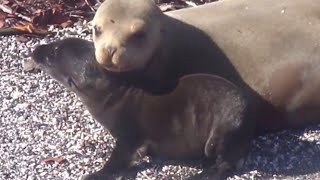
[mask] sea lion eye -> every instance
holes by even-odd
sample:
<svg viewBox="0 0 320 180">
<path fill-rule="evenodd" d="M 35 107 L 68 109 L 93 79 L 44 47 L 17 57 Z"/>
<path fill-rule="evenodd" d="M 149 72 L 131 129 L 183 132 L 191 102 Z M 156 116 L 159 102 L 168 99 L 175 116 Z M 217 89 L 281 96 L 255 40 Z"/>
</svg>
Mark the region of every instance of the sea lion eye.
<svg viewBox="0 0 320 180">
<path fill-rule="evenodd" d="M 50 58 L 55 58 L 58 50 L 58 47 L 53 47 L 49 52 L 48 54 Z"/>
<path fill-rule="evenodd" d="M 52 48 L 48 53 L 45 58 L 46 65 L 50 67 L 52 66 L 52 60 L 55 59 L 56 55 L 56 49 L 54 48 Z"/>
<path fill-rule="evenodd" d="M 141 31 L 137 31 L 137 32 L 133 34 L 133 37 L 136 39 L 142 39 L 146 37 L 146 32 L 142 30 Z"/>
<path fill-rule="evenodd" d="M 56 55 L 54 47 L 49 53 L 50 58 L 51 57 L 55 57 L 55 53 Z"/>
<path fill-rule="evenodd" d="M 94 28 L 94 32 L 95 36 L 100 36 L 102 32 L 100 27 L 99 27 L 95 25 L 93 28 Z"/>
<path fill-rule="evenodd" d="M 140 19 L 137 19 L 133 21 L 130 27 L 131 35 L 132 35 L 131 37 L 136 40 L 140 40 L 144 39 L 147 35 L 147 26 L 145 21 Z"/>
</svg>

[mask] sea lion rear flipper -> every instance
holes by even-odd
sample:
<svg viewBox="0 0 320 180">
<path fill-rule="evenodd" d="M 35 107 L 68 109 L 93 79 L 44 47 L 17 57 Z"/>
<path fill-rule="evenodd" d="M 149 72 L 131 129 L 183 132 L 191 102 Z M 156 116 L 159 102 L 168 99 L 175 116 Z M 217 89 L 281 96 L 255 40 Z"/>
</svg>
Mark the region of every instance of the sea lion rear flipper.
<svg viewBox="0 0 320 180">
<path fill-rule="evenodd" d="M 253 119 L 251 111 L 249 111 L 248 107 L 249 103 L 247 99 L 239 95 L 237 91 L 234 95 L 230 94 L 220 102 L 223 107 L 228 107 L 228 109 L 223 109 L 215 114 L 216 115 L 211 128 L 210 133 L 207 140 L 204 151 L 206 156 L 214 161 L 214 166 L 208 169 L 208 173 L 215 172 L 219 176 L 224 177 L 231 170 L 239 168 L 243 163 L 243 159 L 247 154 L 250 148 L 253 136 L 253 123 L 251 123 Z"/>
</svg>

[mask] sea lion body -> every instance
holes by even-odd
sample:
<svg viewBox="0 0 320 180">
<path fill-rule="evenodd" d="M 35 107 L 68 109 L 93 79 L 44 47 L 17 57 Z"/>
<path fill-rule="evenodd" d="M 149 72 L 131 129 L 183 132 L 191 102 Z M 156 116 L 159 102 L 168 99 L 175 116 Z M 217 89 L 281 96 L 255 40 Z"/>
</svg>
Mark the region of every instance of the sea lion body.
<svg viewBox="0 0 320 180">
<path fill-rule="evenodd" d="M 99 30 L 101 36 L 94 35 L 97 61 L 104 66 L 107 70 L 120 72 L 139 71 L 147 77 L 160 81 L 175 79 L 187 74 L 198 73 L 207 73 L 219 75 L 231 81 L 241 87 L 249 94 L 256 94 L 282 114 L 273 118 L 261 119 L 258 124 L 269 129 L 281 129 L 291 127 L 302 127 L 320 122 L 320 100 L 318 93 L 320 89 L 319 68 L 320 49 L 319 45 L 320 33 L 320 3 L 316 0 L 280 0 L 276 2 L 265 0 L 254 1 L 250 0 L 226 0 L 190 8 L 163 13 L 151 13 L 145 9 L 136 7 L 142 4 L 150 4 L 150 0 L 134 0 L 135 7 L 129 5 L 120 12 L 110 12 L 106 10 L 127 2 L 108 0 L 95 15 L 93 22 L 94 27 Z M 148 28 L 156 26 L 158 30 L 150 30 L 152 34 L 143 38 L 155 40 L 157 47 L 145 48 L 141 39 L 139 47 L 130 40 L 134 33 L 128 33 L 121 31 L 130 27 L 133 19 L 149 19 L 153 19 L 146 22 L 142 31 L 148 34 Z M 120 46 L 127 50 L 116 54 L 117 59 L 116 63 L 110 63 L 115 56 L 100 56 L 98 52 L 105 52 L 103 47 L 113 45 L 115 50 Z M 103 25 L 110 17 L 118 24 L 122 26 Z M 148 51 L 148 56 L 131 60 L 124 57 L 134 57 L 136 53 L 142 55 Z M 110 38 L 115 42 L 122 38 L 119 46 L 106 40 Z M 262 107 L 261 114 L 268 114 Z M 122 65 L 129 60 L 130 66 Z M 135 15 L 125 13 L 126 9 L 131 12 Z M 105 66 L 106 62 L 111 66 Z M 124 41 L 122 37 L 126 37 Z"/>
<path fill-rule="evenodd" d="M 238 1 L 227 0 L 209 4 L 190 9 L 186 9 L 165 13 L 172 17 L 181 21 L 192 25 L 207 33 L 228 58 L 243 80 L 251 87 L 276 107 L 284 107 L 290 111 L 305 103 L 320 106 L 320 99 L 314 99 L 319 91 L 320 85 L 320 79 L 315 80 L 316 77 L 320 75 L 320 41 L 320 5 L 318 1 L 314 0 L 308 0 L 304 1 L 296 0 L 284 0 L 273 2 L 266 0 L 259 1 L 243 0 Z M 194 18 L 196 17 L 211 17 L 209 18 Z M 308 97 L 300 98 L 303 94 Z M 300 101 L 306 102 L 296 102 L 297 97 Z M 313 86 L 312 91 L 309 86 Z"/>
<path fill-rule="evenodd" d="M 40 68 L 77 95 L 85 105 L 96 120 L 109 130 L 112 135 L 117 139 L 116 146 L 108 162 L 101 171 L 83 178 L 86 179 L 103 179 L 107 173 L 113 173 L 128 167 L 139 149 L 144 149 L 148 155 L 157 156 L 173 159 L 197 159 L 206 158 L 216 163 L 215 176 L 222 175 L 227 171 L 235 167 L 248 152 L 253 135 L 254 124 L 252 115 L 249 111 L 250 98 L 246 97 L 238 87 L 226 80 L 216 76 L 203 74 L 190 75 L 181 78 L 177 86 L 170 93 L 159 96 L 151 95 L 143 90 L 118 79 L 98 65 L 94 57 L 94 48 L 93 43 L 80 39 L 71 38 L 37 47 L 33 54 L 33 58 Z"/>
</svg>

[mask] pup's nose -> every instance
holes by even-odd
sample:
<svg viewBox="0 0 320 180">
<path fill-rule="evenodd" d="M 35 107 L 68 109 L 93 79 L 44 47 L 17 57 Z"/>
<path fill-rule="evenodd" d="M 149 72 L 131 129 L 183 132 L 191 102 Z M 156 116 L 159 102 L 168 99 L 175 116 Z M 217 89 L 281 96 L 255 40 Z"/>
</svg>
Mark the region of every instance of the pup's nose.
<svg viewBox="0 0 320 180">
<path fill-rule="evenodd" d="M 107 46 L 107 51 L 110 57 L 112 57 L 116 51 L 118 49 L 116 47 L 112 46 Z"/>
</svg>

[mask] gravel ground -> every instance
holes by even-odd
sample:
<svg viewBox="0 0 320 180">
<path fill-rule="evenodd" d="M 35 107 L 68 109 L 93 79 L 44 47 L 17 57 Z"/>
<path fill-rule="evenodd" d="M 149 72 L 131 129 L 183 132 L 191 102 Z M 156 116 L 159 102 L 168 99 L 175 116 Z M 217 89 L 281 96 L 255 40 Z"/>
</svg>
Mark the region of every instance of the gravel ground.
<svg viewBox="0 0 320 180">
<path fill-rule="evenodd" d="M 42 72 L 34 73 L 26 73 L 22 71 L 24 61 L 28 60 L 31 52 L 36 45 L 67 37 L 75 36 L 90 39 L 90 33 L 86 26 L 79 25 L 63 30 L 56 30 L 56 36 L 39 39 L 33 39 L 24 43 L 18 43 L 14 37 L 0 37 L 0 101 L 1 105 L 0 118 L 0 180 L 10 179 L 45 180 L 76 179 L 83 174 L 95 171 L 100 169 L 109 155 L 114 144 L 114 140 L 109 133 L 93 120 L 88 112 L 74 94 L 68 91 Z M 320 179 L 320 126 L 316 126 L 294 132 L 289 130 L 257 138 L 254 142 L 254 146 L 243 168 L 238 171 L 229 180 L 246 179 Z M 167 165 L 171 162 L 156 162 L 146 169 L 139 171 L 136 179 L 182 179 L 200 171 L 200 168 L 174 165 Z M 49 161 L 48 158 L 62 158 L 61 163 Z"/>
</svg>

